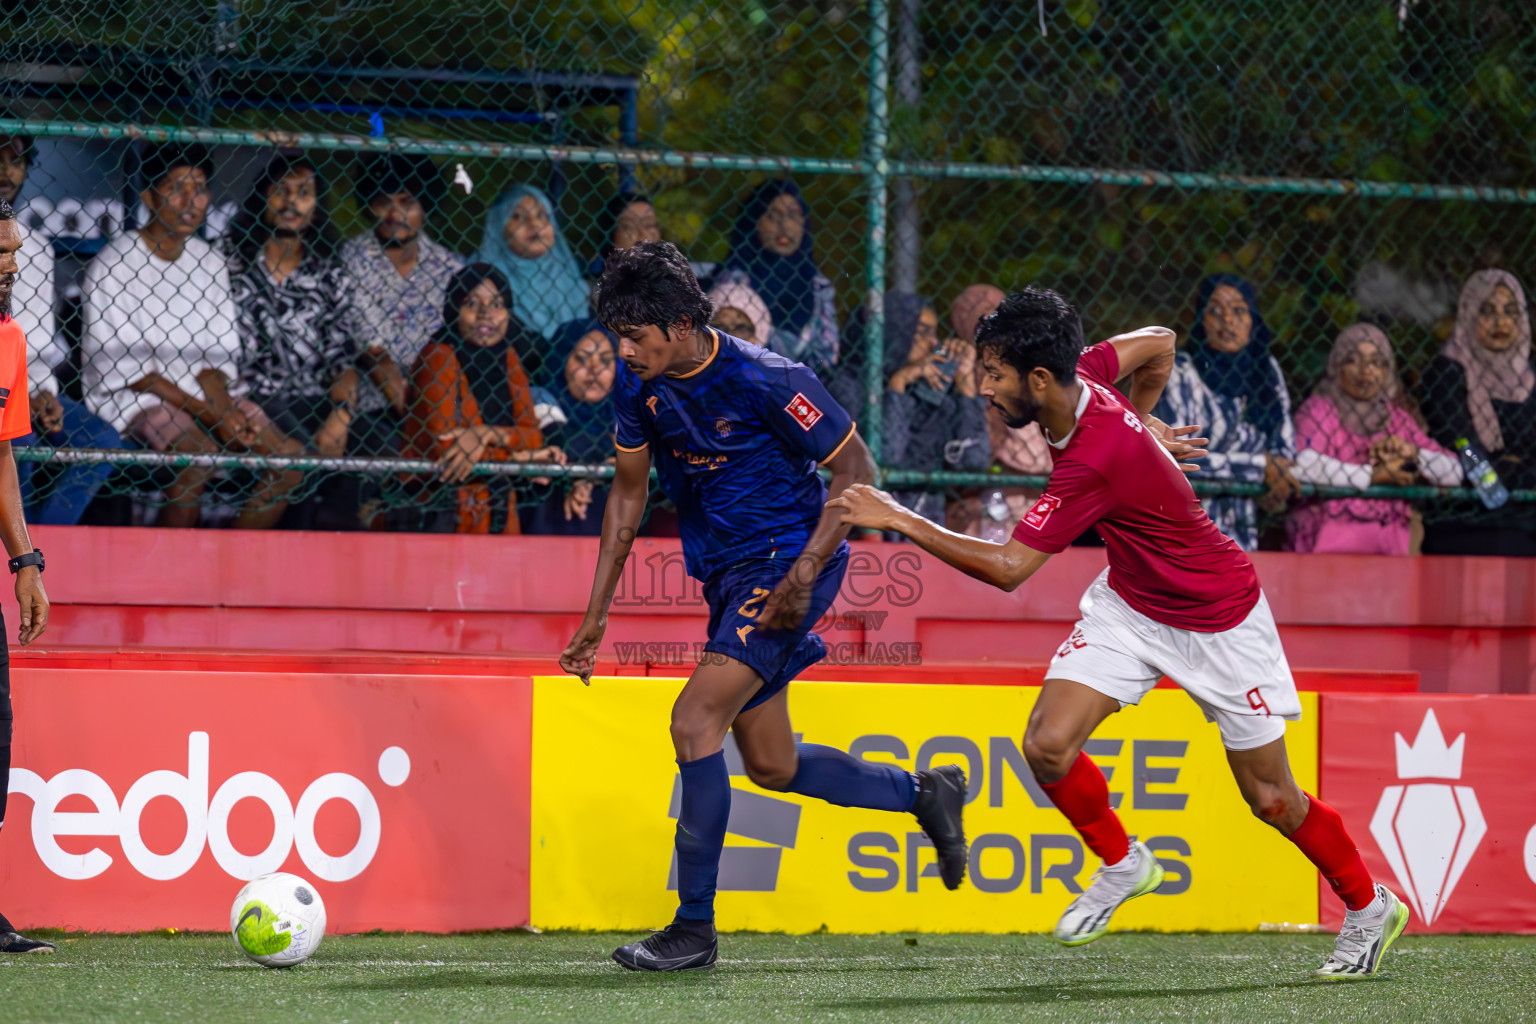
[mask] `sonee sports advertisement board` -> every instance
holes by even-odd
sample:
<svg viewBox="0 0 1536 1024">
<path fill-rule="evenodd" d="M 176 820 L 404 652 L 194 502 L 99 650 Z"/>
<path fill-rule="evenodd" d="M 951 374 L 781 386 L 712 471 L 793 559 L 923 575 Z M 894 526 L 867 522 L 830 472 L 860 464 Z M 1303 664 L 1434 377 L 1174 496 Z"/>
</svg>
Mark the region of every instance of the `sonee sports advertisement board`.
<svg viewBox="0 0 1536 1024">
<path fill-rule="evenodd" d="M 1048 931 L 1097 866 L 1069 825 L 1034 783 L 1021 752 L 1022 736 L 1038 687 L 795 682 L 790 689 L 791 717 L 801 738 L 914 770 L 945 763 L 964 765 L 970 782 L 966 824 L 971 850 L 967 882 L 956 892 L 944 890 L 931 849 L 910 815 L 839 807 L 757 788 L 746 779 L 733 747 L 726 748 L 733 786 L 731 819 L 719 877 L 718 926 L 726 930 L 877 932 L 909 930 L 1011 932 Z M 538 928 L 639 929 L 664 926 L 676 908 L 673 844 L 679 788 L 668 714 L 683 680 L 597 677 L 588 688 L 573 678 L 535 677 L 532 762 L 531 920 Z M 1157 896 L 1128 904 L 1115 918 L 1120 929 L 1253 930 L 1264 922 L 1316 922 L 1318 911 L 1317 873 L 1294 847 L 1252 816 L 1232 781 L 1216 728 L 1180 690 L 1159 690 L 1105 722 L 1088 745 L 1129 831 L 1147 842 L 1167 867 L 1167 880 Z M 1304 720 L 1286 729 L 1293 769 L 1303 788 L 1317 783 L 1317 695 L 1303 693 Z"/>
</svg>

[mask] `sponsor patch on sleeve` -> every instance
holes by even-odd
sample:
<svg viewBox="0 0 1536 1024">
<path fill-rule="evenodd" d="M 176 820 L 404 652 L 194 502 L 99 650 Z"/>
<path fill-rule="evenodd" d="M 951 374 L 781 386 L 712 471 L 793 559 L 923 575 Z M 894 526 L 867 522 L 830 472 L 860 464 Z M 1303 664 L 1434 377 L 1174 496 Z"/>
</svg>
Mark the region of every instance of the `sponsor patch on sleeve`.
<svg viewBox="0 0 1536 1024">
<path fill-rule="evenodd" d="M 1061 500 L 1053 495 L 1045 494 L 1026 512 L 1022 519 L 1024 525 L 1037 530 L 1043 528 L 1051 513 L 1060 506 Z"/>
<path fill-rule="evenodd" d="M 797 392 L 785 409 L 805 431 L 810 431 L 823 416 L 823 412 L 802 393 Z"/>
</svg>

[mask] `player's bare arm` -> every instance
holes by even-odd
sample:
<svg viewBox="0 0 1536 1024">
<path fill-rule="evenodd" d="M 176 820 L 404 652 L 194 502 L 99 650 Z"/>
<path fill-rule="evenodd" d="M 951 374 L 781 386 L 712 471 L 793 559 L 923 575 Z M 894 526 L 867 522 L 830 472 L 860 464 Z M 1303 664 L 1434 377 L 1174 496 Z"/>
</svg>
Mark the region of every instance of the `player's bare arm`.
<svg viewBox="0 0 1536 1024">
<path fill-rule="evenodd" d="M 0 441 L 0 536 L 10 559 L 35 551 L 26 527 L 16 465 L 10 440 Z M 15 592 L 19 608 L 18 642 L 27 645 L 41 636 L 47 626 L 50 608 L 49 601 L 41 580 L 41 571 L 37 565 L 22 567 L 16 574 Z"/>
<path fill-rule="evenodd" d="M 808 610 L 812 585 L 828 560 L 846 538 L 855 524 L 848 522 L 840 510 L 829 503 L 824 509 L 816 529 L 786 575 L 766 601 L 762 621 L 765 629 L 792 628 L 799 623 Z M 876 477 L 876 468 L 872 454 L 855 428 L 845 443 L 823 465 L 832 473 L 827 492 L 831 496 L 841 496 L 855 484 L 872 484 Z"/>
<path fill-rule="evenodd" d="M 1128 376 L 1132 381 L 1127 395 L 1135 409 L 1144 416 L 1149 415 L 1160 397 L 1173 368 L 1176 336 L 1172 330 L 1157 326 L 1147 326 L 1106 340 L 1114 347 L 1119 363 L 1121 381 Z"/>
<path fill-rule="evenodd" d="M 628 558 L 648 500 L 651 463 L 649 447 L 636 451 L 617 451 L 615 473 L 605 512 L 598 558 L 589 604 L 582 624 L 558 660 L 562 670 L 581 678 L 584 684 L 589 684 L 596 662 L 596 655 L 606 628 L 607 614 L 624 565 Z"/>
<path fill-rule="evenodd" d="M 892 495 L 868 484 L 855 484 L 827 503 L 829 509 L 838 509 L 847 523 L 854 526 L 901 533 L 935 556 L 964 573 L 1010 593 L 1032 576 L 1051 556 L 1012 539 L 1001 545 L 951 531 L 922 517 L 899 503 Z"/>
<path fill-rule="evenodd" d="M 1128 397 L 1152 433 L 1174 457 L 1185 473 L 1197 472 L 1200 467 L 1192 461 L 1205 457 L 1208 438 L 1194 436 L 1202 429 L 1200 425 L 1170 426 L 1151 414 L 1161 396 L 1173 368 L 1176 334 L 1168 328 L 1148 326 L 1106 340 L 1115 347 L 1123 380 L 1127 375 L 1131 381 Z"/>
</svg>

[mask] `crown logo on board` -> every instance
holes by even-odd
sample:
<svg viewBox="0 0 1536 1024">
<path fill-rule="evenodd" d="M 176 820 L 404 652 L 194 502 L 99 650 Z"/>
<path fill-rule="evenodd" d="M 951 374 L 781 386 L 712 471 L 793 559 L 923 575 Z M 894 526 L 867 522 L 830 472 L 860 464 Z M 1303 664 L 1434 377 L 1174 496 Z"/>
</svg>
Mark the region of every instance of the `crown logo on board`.
<svg viewBox="0 0 1536 1024">
<path fill-rule="evenodd" d="M 1395 733 L 1397 772 L 1400 779 L 1421 778 L 1460 779 L 1462 772 L 1465 734 L 1458 735 L 1453 743 L 1447 744 L 1434 712 L 1431 708 L 1426 714 L 1412 745 L 1408 744 L 1401 733 Z"/>
</svg>

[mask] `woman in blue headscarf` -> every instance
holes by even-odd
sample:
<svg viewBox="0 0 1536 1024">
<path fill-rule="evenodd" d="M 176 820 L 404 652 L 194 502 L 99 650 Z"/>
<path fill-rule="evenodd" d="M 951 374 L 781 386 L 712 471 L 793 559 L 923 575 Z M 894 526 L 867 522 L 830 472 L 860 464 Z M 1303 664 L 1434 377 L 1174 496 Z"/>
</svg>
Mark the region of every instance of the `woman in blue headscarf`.
<svg viewBox="0 0 1536 1024">
<path fill-rule="evenodd" d="M 807 365 L 822 374 L 838 364 L 839 340 L 835 308 L 835 288 L 815 265 L 810 214 L 798 187 L 791 181 L 779 179 L 763 183 L 747 203 L 731 234 L 731 254 L 714 284 L 744 283 L 760 294 L 770 312 L 774 328 L 765 345 L 774 352 Z"/>
<path fill-rule="evenodd" d="M 1258 503 L 1247 497 L 1225 496 L 1205 499 L 1202 503 L 1219 528 L 1248 551 L 1258 545 L 1258 506 L 1276 513 L 1301 492 L 1292 470 L 1295 444 L 1289 396 L 1278 363 L 1269 351 L 1273 336 L 1260 312 L 1254 285 L 1236 275 L 1220 274 L 1207 277 L 1199 286 L 1196 317 L 1188 345 L 1176 356 L 1175 367 L 1153 414 L 1171 424 L 1198 424 L 1211 443 L 1198 477 L 1263 482 L 1270 490 Z"/>
<path fill-rule="evenodd" d="M 548 339 L 561 324 L 589 316 L 589 288 L 575 259 L 557 225 L 555 208 L 544 193 L 529 185 L 519 184 L 506 191 L 490 209 L 478 258 L 502 271 L 510 283 L 515 302 L 514 314 L 524 326 Z M 542 365 L 537 353 L 519 353 L 536 371 Z"/>
<path fill-rule="evenodd" d="M 551 340 L 546 365 L 537 378 L 535 398 L 548 443 L 560 446 L 570 464 L 601 464 L 612 460 L 614 453 L 614 413 L 611 400 L 616 370 L 618 338 L 593 318 L 567 323 L 558 328 Z M 524 533 L 596 536 L 600 534 L 608 489 L 589 480 L 573 480 L 569 484 L 557 483 L 548 497 L 523 512 Z"/>
</svg>

